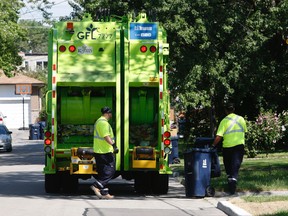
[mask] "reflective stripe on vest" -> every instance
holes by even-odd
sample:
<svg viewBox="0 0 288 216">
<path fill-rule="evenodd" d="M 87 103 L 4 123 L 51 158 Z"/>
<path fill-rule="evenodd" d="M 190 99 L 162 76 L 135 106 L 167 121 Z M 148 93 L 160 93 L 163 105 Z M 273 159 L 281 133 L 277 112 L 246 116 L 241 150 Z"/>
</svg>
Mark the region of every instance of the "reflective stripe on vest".
<svg viewBox="0 0 288 216">
<path fill-rule="evenodd" d="M 96 136 L 95 134 L 94 139 L 105 140 L 104 138 L 100 137 L 96 127 L 97 123 L 101 121 L 107 121 L 104 119 L 98 119 L 96 123 L 95 122 L 95 126 Z M 111 129 L 112 131 L 110 124 L 109 125 L 109 132 L 111 135 Z M 115 141 L 115 138 L 113 137 L 114 138 L 110 138 Z"/>
<path fill-rule="evenodd" d="M 227 129 L 224 134 L 224 135 L 227 134 L 238 132 L 244 132 L 244 128 L 243 127 L 237 120 L 238 120 L 240 116 L 236 116 L 236 117 L 235 119 L 228 117 L 224 117 L 227 119 L 231 121 L 232 121 L 232 122 Z M 240 129 L 235 130 L 231 130 L 232 128 L 232 126 L 233 128 L 236 123 L 240 128 Z"/>
</svg>

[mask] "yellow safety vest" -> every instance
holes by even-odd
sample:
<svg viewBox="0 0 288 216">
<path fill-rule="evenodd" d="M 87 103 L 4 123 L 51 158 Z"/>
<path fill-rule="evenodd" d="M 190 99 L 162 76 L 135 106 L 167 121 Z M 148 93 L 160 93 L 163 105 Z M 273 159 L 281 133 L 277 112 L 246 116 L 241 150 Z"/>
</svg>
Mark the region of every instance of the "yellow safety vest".
<svg viewBox="0 0 288 216">
<path fill-rule="evenodd" d="M 114 140 L 114 134 L 112 129 L 108 121 L 105 117 L 101 116 L 95 123 L 94 128 L 94 142 L 93 149 L 95 153 L 103 154 L 108 153 L 113 153 L 113 146 L 107 142 L 104 138 L 106 136 L 110 136 L 111 139 Z"/>
<path fill-rule="evenodd" d="M 221 121 L 216 135 L 223 137 L 223 148 L 227 148 L 235 146 L 241 144 L 245 144 L 245 132 L 247 132 L 247 130 L 246 123 L 243 117 L 232 113 L 227 116 Z"/>
</svg>

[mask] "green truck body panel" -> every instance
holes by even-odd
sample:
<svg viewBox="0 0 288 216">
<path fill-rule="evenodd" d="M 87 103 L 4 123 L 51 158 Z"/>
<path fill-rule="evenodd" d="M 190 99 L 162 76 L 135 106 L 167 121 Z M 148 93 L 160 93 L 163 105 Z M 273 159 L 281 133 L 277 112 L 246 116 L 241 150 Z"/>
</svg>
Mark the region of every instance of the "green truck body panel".
<svg viewBox="0 0 288 216">
<path fill-rule="evenodd" d="M 116 170 L 118 174 L 135 177 L 136 173 L 151 171 L 166 175 L 171 174 L 168 162 L 168 152 L 171 147 L 169 143 L 163 144 L 164 140 L 169 138 L 162 135 L 170 130 L 169 113 L 169 93 L 167 87 L 167 73 L 166 68 L 169 49 L 164 29 L 156 22 L 149 22 L 144 12 L 134 20 L 129 16 L 117 21 L 93 22 L 89 14 L 85 15 L 82 21 L 75 22 L 69 21 L 56 23 L 50 32 L 48 63 L 49 70 L 48 77 L 48 91 L 46 95 L 47 124 L 44 143 L 45 155 L 45 165 L 44 170 L 47 187 L 45 191 L 52 191 L 50 182 L 54 182 L 54 176 L 61 172 L 71 171 L 69 176 L 86 177 L 94 172 L 89 173 L 73 172 L 73 153 L 72 149 L 82 147 L 93 148 L 93 133 L 95 121 L 101 116 L 100 109 L 105 106 L 111 107 L 113 111 L 113 117 L 110 122 L 116 137 L 116 144 L 120 151 L 116 156 Z M 143 160 L 138 158 L 137 152 L 142 152 Z M 145 155 L 146 150 L 150 156 Z"/>
</svg>

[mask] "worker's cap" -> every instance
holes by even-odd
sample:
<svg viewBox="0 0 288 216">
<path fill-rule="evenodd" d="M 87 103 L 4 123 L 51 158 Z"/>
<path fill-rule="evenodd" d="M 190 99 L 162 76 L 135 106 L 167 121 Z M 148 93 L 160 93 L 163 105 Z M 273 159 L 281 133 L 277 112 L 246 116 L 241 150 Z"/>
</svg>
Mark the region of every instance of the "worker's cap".
<svg viewBox="0 0 288 216">
<path fill-rule="evenodd" d="M 105 107 L 101 108 L 101 113 L 103 114 L 108 113 L 112 113 L 112 110 L 108 107 Z"/>
</svg>

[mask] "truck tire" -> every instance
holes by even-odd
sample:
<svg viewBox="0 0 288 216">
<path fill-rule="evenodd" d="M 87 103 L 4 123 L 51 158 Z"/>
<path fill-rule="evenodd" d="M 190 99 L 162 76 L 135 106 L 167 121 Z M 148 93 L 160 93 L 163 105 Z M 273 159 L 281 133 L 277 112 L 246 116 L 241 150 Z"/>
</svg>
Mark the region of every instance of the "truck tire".
<svg viewBox="0 0 288 216">
<path fill-rule="evenodd" d="M 166 194 L 168 193 L 169 185 L 169 175 L 167 174 L 159 174 L 158 172 L 154 172 L 152 175 L 152 192 L 159 195 Z"/>
<path fill-rule="evenodd" d="M 78 190 L 78 178 L 74 175 L 70 175 L 70 173 L 62 173 L 62 179 L 61 179 L 63 191 L 65 193 L 71 194 L 72 193 L 76 193 Z"/>
<path fill-rule="evenodd" d="M 134 184 L 134 188 L 137 193 L 142 194 L 151 194 L 151 173 L 149 172 L 137 172 L 135 175 Z"/>
<path fill-rule="evenodd" d="M 61 188 L 61 179 L 59 173 L 55 173 L 57 174 L 45 174 L 45 189 L 46 193 L 59 193 Z"/>
</svg>

